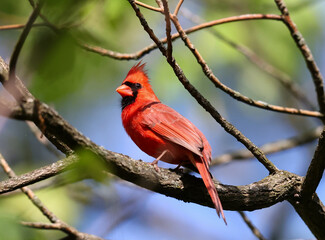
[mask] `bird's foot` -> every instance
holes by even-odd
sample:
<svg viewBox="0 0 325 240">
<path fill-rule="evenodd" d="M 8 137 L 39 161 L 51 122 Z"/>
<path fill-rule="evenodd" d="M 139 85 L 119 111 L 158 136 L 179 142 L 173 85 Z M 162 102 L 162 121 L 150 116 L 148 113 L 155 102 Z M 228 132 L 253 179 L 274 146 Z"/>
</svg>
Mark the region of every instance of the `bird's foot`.
<svg viewBox="0 0 325 240">
<path fill-rule="evenodd" d="M 154 168 L 156 172 L 160 172 L 159 168 L 157 164 L 158 161 L 155 160 L 149 164 L 152 165 Z"/>
</svg>

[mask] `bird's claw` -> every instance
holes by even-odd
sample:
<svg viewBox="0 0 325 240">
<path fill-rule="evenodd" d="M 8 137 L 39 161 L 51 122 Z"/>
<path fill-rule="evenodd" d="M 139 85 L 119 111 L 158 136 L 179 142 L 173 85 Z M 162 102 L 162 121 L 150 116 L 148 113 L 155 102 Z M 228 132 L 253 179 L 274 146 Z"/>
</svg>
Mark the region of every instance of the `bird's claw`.
<svg viewBox="0 0 325 240">
<path fill-rule="evenodd" d="M 156 172 L 160 172 L 160 170 L 156 162 L 155 161 L 149 164 L 152 165 L 154 168 Z"/>
</svg>

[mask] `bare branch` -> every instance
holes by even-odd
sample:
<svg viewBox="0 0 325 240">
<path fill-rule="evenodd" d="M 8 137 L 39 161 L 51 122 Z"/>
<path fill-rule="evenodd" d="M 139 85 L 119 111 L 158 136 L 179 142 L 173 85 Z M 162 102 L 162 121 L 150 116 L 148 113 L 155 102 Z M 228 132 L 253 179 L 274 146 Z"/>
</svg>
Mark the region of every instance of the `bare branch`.
<svg viewBox="0 0 325 240">
<path fill-rule="evenodd" d="M 27 227 L 39 229 L 50 230 L 59 230 L 68 233 L 72 230 L 70 226 L 67 226 L 61 223 L 48 223 L 32 222 L 28 222 L 22 221 L 21 224 Z M 78 232 L 78 235 L 69 234 L 69 237 L 65 238 L 62 238 L 62 240 L 65 239 L 71 239 L 90 240 L 104 240 L 104 239 L 94 235 L 81 232 Z"/>
<path fill-rule="evenodd" d="M 21 29 L 25 28 L 26 24 L 12 24 L 10 25 L 6 25 L 0 26 L 0 31 L 7 30 L 12 30 Z M 33 22 L 32 27 L 35 27 L 48 26 L 46 23 L 34 23 Z"/>
<path fill-rule="evenodd" d="M 316 239 L 325 239 L 325 233 L 324 229 L 325 223 L 325 207 L 322 203 L 318 197 L 316 193 L 314 193 L 312 197 L 307 199 L 300 198 L 298 193 L 296 198 L 290 200 L 291 206 L 292 204 L 298 214 L 308 227 L 313 234 L 315 235 Z M 317 214 L 320 213 L 322 214 Z"/>
<path fill-rule="evenodd" d="M 18 57 L 25 41 L 32 27 L 34 22 L 38 16 L 40 11 L 41 5 L 41 3 L 38 3 L 29 18 L 17 42 L 11 57 L 10 59 L 9 68 L 9 77 L 8 81 L 4 84 L 4 86 L 12 95 L 19 103 L 22 97 L 24 97 L 24 98 L 28 97 L 28 91 L 26 88 L 20 88 L 21 84 L 17 83 L 17 80 L 15 76 L 16 65 L 18 60 Z M 27 90 L 27 94 L 25 91 Z"/>
<path fill-rule="evenodd" d="M 250 229 L 255 236 L 259 239 L 262 240 L 266 240 L 266 238 L 264 238 L 260 231 L 256 228 L 248 218 L 244 212 L 240 211 L 238 211 L 238 212 L 246 224 Z"/>
<path fill-rule="evenodd" d="M 183 4 L 184 0 L 179 0 L 179 1 L 174 11 L 173 15 L 177 16 L 181 6 Z"/>
<path fill-rule="evenodd" d="M 304 199 L 308 199 L 312 197 L 312 196 L 315 192 L 323 176 L 324 171 L 325 167 L 325 127 L 319 139 L 318 145 L 316 149 L 315 153 L 308 169 L 305 180 L 302 187 L 302 193 L 301 191 L 302 196 Z"/>
<path fill-rule="evenodd" d="M 201 24 L 190 28 L 184 31 L 188 34 L 193 33 L 202 29 L 207 28 L 218 25 L 228 23 L 239 21 L 252 20 L 282 20 L 281 16 L 272 14 L 243 14 L 245 15 L 234 16 L 216 20 Z M 91 46 L 87 44 L 80 43 L 80 46 L 89 51 L 105 56 L 120 60 L 130 60 L 134 59 L 135 60 L 139 59 L 153 50 L 159 47 L 155 44 L 151 44 L 139 51 L 135 53 L 122 53 L 116 52 L 99 47 L 95 46 Z M 173 41 L 180 37 L 179 32 L 171 35 L 172 42 Z M 164 39 L 160 39 L 160 42 L 167 43 L 167 38 L 162 38 Z"/>
<path fill-rule="evenodd" d="M 172 48 L 171 31 L 170 14 L 168 4 L 168 0 L 162 0 L 162 1 L 164 8 L 164 12 L 166 25 L 166 29 L 167 45 L 167 60 L 170 61 L 172 60 L 172 53 L 173 49 Z"/>
<path fill-rule="evenodd" d="M 245 103 L 249 105 L 264 109 L 283 113 L 301 115 L 305 116 L 318 117 L 324 117 L 320 112 L 316 112 L 307 110 L 278 106 L 269 104 L 261 101 L 257 101 L 245 96 L 223 84 L 213 73 L 199 52 L 194 46 L 179 23 L 179 22 L 176 16 L 174 16 L 171 18 L 176 28 L 185 44 L 190 50 L 200 65 L 204 73 L 211 81 L 215 86 L 223 91 L 232 97 L 237 100 Z"/>
<path fill-rule="evenodd" d="M 319 127 L 300 135 L 286 139 L 268 143 L 260 147 L 261 151 L 265 154 L 270 154 L 282 151 L 296 147 L 316 140 L 320 136 L 324 126 L 319 126 Z M 223 154 L 215 158 L 211 161 L 211 165 L 219 165 L 224 164 L 230 162 L 234 160 L 242 160 L 249 159 L 254 157 L 251 152 L 246 149 L 240 150 L 225 154 Z"/>
<path fill-rule="evenodd" d="M 177 173 L 168 169 L 160 168 L 158 173 L 150 164 L 132 159 L 127 156 L 99 148 L 94 150 L 100 157 L 104 157 L 104 160 L 112 172 L 123 179 L 150 190 L 188 202 L 194 202 L 201 205 L 214 207 L 201 179 L 186 173 Z M 302 180 L 299 176 L 283 171 L 278 172 L 265 178 L 258 182 L 243 186 L 233 186 L 216 183 L 216 187 L 225 209 L 230 210 L 254 210 L 273 205 L 295 194 L 296 186 L 300 186 Z M 79 161 L 77 156 L 73 155 L 68 158 L 25 174 L 0 182 L 0 194 L 11 191 L 47 178 L 76 167 L 76 163 Z M 94 143 L 89 142 L 90 145 Z"/>
<path fill-rule="evenodd" d="M 311 52 L 302 35 L 297 28 L 295 24 L 290 17 L 289 12 L 283 0 L 275 0 L 276 5 L 281 12 L 283 21 L 287 27 L 290 32 L 292 37 L 296 44 L 298 48 L 301 52 L 312 77 L 315 87 L 315 89 L 320 110 L 321 113 L 325 114 L 325 96 L 323 82 L 323 77 L 315 61 Z"/>
<path fill-rule="evenodd" d="M 272 77 L 280 82 L 295 98 L 312 110 L 316 110 L 314 105 L 308 98 L 304 92 L 305 91 L 298 86 L 288 75 L 266 61 L 246 46 L 238 44 L 225 36 L 219 32 L 215 29 L 208 29 L 212 34 L 225 43 L 229 46 L 236 50 L 240 53 L 244 55 L 247 59 L 261 70 Z M 185 8 L 181 10 L 182 15 L 189 19 L 196 24 L 201 24 L 199 23 L 204 21 L 198 16 L 188 10 Z M 186 34 L 188 32 L 185 30 Z"/>
<path fill-rule="evenodd" d="M 136 4 L 143 7 L 148 9 L 154 11 L 158 12 L 163 13 L 163 9 L 154 7 L 147 4 L 143 3 L 139 1 L 135 1 Z"/>
</svg>

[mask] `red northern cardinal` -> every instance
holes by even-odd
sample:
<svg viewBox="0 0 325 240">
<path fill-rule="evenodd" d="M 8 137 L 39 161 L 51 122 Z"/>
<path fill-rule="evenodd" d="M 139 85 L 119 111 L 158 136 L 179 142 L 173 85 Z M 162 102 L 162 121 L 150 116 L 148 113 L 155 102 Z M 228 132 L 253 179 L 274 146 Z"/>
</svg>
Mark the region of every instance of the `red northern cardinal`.
<svg viewBox="0 0 325 240">
<path fill-rule="evenodd" d="M 143 151 L 156 159 L 152 164 L 156 164 L 160 160 L 172 164 L 184 165 L 191 164 L 197 169 L 202 178 L 214 205 L 219 217 L 221 214 L 224 221 L 226 221 L 221 203 L 209 171 L 209 165 L 211 161 L 211 148 L 206 138 L 196 126 L 187 119 L 171 108 L 161 103 L 153 91 L 150 84 L 144 68 L 145 65 L 140 62 L 131 68 L 121 86 L 115 90 L 123 97 L 121 101 L 122 113 L 121 115 L 124 128 L 128 134 L 138 147 Z"/>
</svg>

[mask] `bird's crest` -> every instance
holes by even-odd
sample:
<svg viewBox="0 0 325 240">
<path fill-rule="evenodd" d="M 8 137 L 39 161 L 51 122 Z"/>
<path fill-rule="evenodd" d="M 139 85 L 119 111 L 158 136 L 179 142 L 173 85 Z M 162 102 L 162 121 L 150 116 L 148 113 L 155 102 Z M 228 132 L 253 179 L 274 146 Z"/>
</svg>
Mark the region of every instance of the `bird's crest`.
<svg viewBox="0 0 325 240">
<path fill-rule="evenodd" d="M 147 76 L 146 71 L 144 68 L 146 64 L 147 63 L 142 63 L 142 61 L 139 62 L 132 67 L 129 71 L 127 75 L 128 76 L 138 72 L 141 72 L 145 74 L 145 76 L 146 74 Z"/>
<path fill-rule="evenodd" d="M 125 80 L 124 81 L 136 82 L 141 83 L 149 83 L 149 81 L 146 70 L 144 69 L 146 64 L 147 63 L 142 63 L 142 61 L 140 61 L 130 69 L 127 75 Z"/>
</svg>

